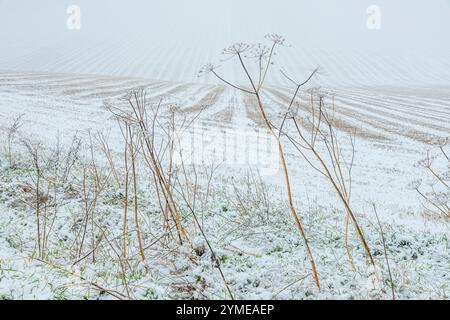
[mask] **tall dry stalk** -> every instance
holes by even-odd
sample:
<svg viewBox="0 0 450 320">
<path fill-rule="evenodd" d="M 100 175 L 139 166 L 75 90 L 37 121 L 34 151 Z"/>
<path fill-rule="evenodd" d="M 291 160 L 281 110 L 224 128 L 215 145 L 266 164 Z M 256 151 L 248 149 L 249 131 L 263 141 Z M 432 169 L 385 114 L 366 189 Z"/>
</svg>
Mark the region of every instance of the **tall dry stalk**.
<svg viewBox="0 0 450 320">
<path fill-rule="evenodd" d="M 376 207 L 376 206 L 373 202 L 373 209 L 376 217 L 377 223 L 379 228 L 383 246 L 385 261 L 387 266 L 390 284 L 391 288 L 392 300 L 396 300 L 395 291 L 395 286 L 391 270 L 387 253 L 387 247 L 383 229 L 378 214 Z"/>
<path fill-rule="evenodd" d="M 94 146 L 89 132 L 89 142 L 90 158 L 87 163 L 83 163 L 81 168 L 82 172 L 82 176 L 79 188 L 81 196 L 83 208 L 83 213 L 82 224 L 75 237 L 75 245 L 77 245 L 77 258 L 79 259 L 84 256 L 85 246 L 90 236 L 90 245 L 91 249 L 88 255 L 92 255 L 92 261 L 95 262 L 95 249 L 97 245 L 95 242 L 97 229 L 95 216 L 99 199 L 106 187 L 107 187 L 111 177 L 111 171 L 106 168 L 99 167 L 96 161 Z"/>
<path fill-rule="evenodd" d="M 269 119 L 260 94 L 266 80 L 270 66 L 271 66 L 276 47 L 284 44 L 285 39 L 277 35 L 268 35 L 267 38 L 273 42 L 270 48 L 259 44 L 253 53 L 253 57 L 256 58 L 259 72 L 257 81 L 252 76 L 244 60 L 243 54 L 251 50 L 252 46 L 242 43 L 235 44 L 224 50 L 224 53 L 236 57 L 250 85 L 250 89 L 244 88 L 232 83 L 221 76 L 217 73 L 214 66 L 208 65 L 204 71 L 213 73 L 217 78 L 226 84 L 236 89 L 253 96 L 257 103 L 259 113 L 266 127 L 277 142 L 278 151 L 281 161 L 289 206 L 291 214 L 294 220 L 295 225 L 303 240 L 311 266 L 315 285 L 320 289 L 320 283 L 314 258 L 303 226 L 295 205 L 292 194 L 292 188 L 287 164 L 282 142 L 276 128 Z M 314 72 L 305 83 L 309 81 L 315 73 Z"/>
<path fill-rule="evenodd" d="M 7 151 L 6 149 L 7 156 L 9 163 L 10 166 L 13 166 L 14 164 L 12 152 L 12 146 L 17 134 L 18 134 L 20 128 L 22 127 L 23 123 L 22 119 L 23 119 L 24 114 L 23 114 L 16 116 L 12 119 L 12 123 L 11 124 L 7 129 Z"/>
<path fill-rule="evenodd" d="M 123 247 L 123 255 L 126 259 L 127 255 L 127 230 L 128 208 L 128 204 L 129 182 L 129 178 L 128 155 L 128 130 L 125 130 L 121 132 L 124 133 L 125 146 L 124 149 L 124 167 L 125 173 L 124 182 L 125 186 L 124 193 L 124 209 L 123 232 L 122 237 Z M 120 122 L 119 125 L 120 127 Z"/>
<path fill-rule="evenodd" d="M 130 183 L 130 169 L 133 189 L 133 204 L 134 220 L 140 256 L 144 260 L 146 259 L 144 249 L 141 233 L 141 230 L 139 220 L 139 208 L 138 185 L 137 156 L 140 146 L 140 141 L 137 136 L 134 126 L 126 118 L 118 118 L 118 124 L 124 140 L 125 145 L 124 150 L 124 167 L 125 172 L 124 177 L 124 184 L 125 188 L 124 193 L 124 217 L 122 233 L 122 253 L 125 258 L 127 255 L 128 211 L 128 207 Z"/>
<path fill-rule="evenodd" d="M 30 177 L 34 182 L 34 204 L 31 206 L 35 208 L 36 224 L 36 244 L 38 251 L 38 258 L 41 259 L 43 255 L 43 250 L 41 226 L 41 204 L 42 200 L 41 195 L 41 185 L 42 175 L 40 154 L 41 150 L 41 144 L 34 144 L 29 141 L 23 141 L 24 144 L 30 155 L 32 159 L 34 170 L 34 177 Z"/>
<path fill-rule="evenodd" d="M 354 267 L 353 259 L 350 251 L 348 242 L 349 230 L 349 222 L 351 221 L 359 237 L 366 254 L 372 265 L 376 265 L 357 218 L 350 204 L 352 177 L 352 171 L 355 151 L 354 134 L 350 135 L 350 148 L 351 152 L 350 161 L 346 162 L 338 135 L 333 123 L 334 117 L 328 110 L 325 104 L 324 96 L 319 94 L 319 102 L 317 107 L 314 101 L 314 91 L 311 92 L 310 113 L 312 118 L 304 124 L 305 130 L 301 124 L 301 119 L 292 111 L 293 102 L 298 94 L 298 89 L 302 84 L 296 82 L 284 74 L 287 78 L 297 86 L 294 96 L 288 109 L 283 119 L 280 132 L 289 139 L 299 153 L 309 165 L 327 179 L 330 184 L 342 203 L 346 212 L 345 229 L 345 247 L 351 264 Z M 287 119 L 293 123 L 297 138 L 294 138 L 283 129 Z M 334 98 L 332 111 L 334 113 Z"/>
<path fill-rule="evenodd" d="M 135 138 L 135 134 L 132 129 L 130 125 L 128 125 L 129 148 L 131 160 L 132 174 L 133 183 L 134 201 L 134 219 L 139 249 L 142 260 L 146 260 L 145 256 L 142 240 L 138 214 L 139 210 L 138 197 L 138 186 L 137 179 L 136 162 L 137 148 Z"/>
<path fill-rule="evenodd" d="M 119 178 L 112 153 L 108 142 L 108 138 L 102 133 L 98 132 L 96 136 L 98 142 L 101 150 L 102 150 L 106 157 L 109 165 L 111 169 L 112 173 L 113 176 L 118 188 L 122 187 L 121 186 L 120 178 Z"/>
</svg>

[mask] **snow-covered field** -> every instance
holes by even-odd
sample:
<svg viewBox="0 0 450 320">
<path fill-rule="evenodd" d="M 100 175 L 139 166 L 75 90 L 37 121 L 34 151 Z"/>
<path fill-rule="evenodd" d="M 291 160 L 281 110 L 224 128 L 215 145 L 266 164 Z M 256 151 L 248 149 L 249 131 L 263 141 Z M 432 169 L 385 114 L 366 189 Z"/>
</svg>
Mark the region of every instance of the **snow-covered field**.
<svg viewBox="0 0 450 320">
<path fill-rule="evenodd" d="M 301 239 L 293 227 L 286 202 L 281 170 L 268 171 L 253 183 L 248 174 L 257 172 L 258 166 L 228 163 L 215 159 L 218 168 L 213 177 L 211 197 L 202 213 L 205 231 L 222 262 L 222 269 L 236 298 L 391 298 L 382 244 L 372 207 L 375 203 L 384 228 L 397 297 L 402 298 L 447 298 L 449 287 L 449 221 L 427 213 L 422 205 L 423 201 L 410 184 L 419 179 L 429 180 L 426 170 L 419 164 L 434 147 L 429 143 L 449 135 L 447 123 L 450 115 L 450 90 L 444 87 L 414 88 L 375 87 L 371 88 L 345 88 L 333 90 L 335 98 L 336 126 L 343 136 L 356 129 L 355 159 L 353 171 L 352 204 L 359 216 L 380 270 L 371 270 L 355 235 L 351 235 L 351 245 L 356 266 L 354 271 L 347 257 L 343 241 L 345 213 L 330 185 L 290 148 L 287 152 L 295 196 L 318 266 L 318 271 L 323 283 L 320 291 L 314 288 Z M 83 214 L 78 197 L 67 200 L 58 213 L 48 259 L 44 263 L 31 258 L 35 244 L 34 210 L 20 201 L 29 182 L 27 156 L 17 137 L 18 168 L 10 169 L 6 157 L 2 157 L 1 281 L 1 293 L 3 298 L 99 298 L 97 285 L 115 292 L 117 298 L 229 298 L 214 263 L 208 254 L 192 258 L 189 247 L 168 250 L 157 240 L 161 230 L 161 221 L 150 182 L 144 180 L 141 209 L 142 231 L 148 254 L 146 262 L 139 262 L 134 239 L 130 239 L 131 252 L 126 273 L 128 292 L 121 281 L 116 258 L 107 256 L 108 248 L 98 249 L 98 261 L 94 263 L 89 258 L 73 266 L 78 257 L 67 255 L 76 217 Z M 201 134 L 214 131 L 247 132 L 263 128 L 252 97 L 222 85 L 206 85 L 137 79 L 42 73 L 2 72 L 0 79 L 0 112 L 4 138 L 14 115 L 23 114 L 20 136 L 43 142 L 48 149 L 60 142 L 67 147 L 75 133 L 87 140 L 87 132 L 103 131 L 109 138 L 110 147 L 119 160 L 123 147 L 123 139 L 111 112 L 105 109 L 105 104 L 124 105 L 124 93 L 146 87 L 149 101 L 157 101 L 164 96 L 162 118 L 173 103 L 179 106 L 178 113 L 193 117 L 203 110 L 195 120 Z M 119 251 L 123 209 L 117 199 L 123 190 L 109 186 L 96 210 L 97 218 L 111 234 Z M 263 99 L 272 118 L 277 119 L 286 110 L 291 88 L 273 86 L 264 91 Z M 187 217 L 193 244 L 207 251 L 196 228 Z M 266 185 L 270 203 L 268 209 L 253 188 Z M 277 160 L 276 151 L 269 147 L 261 157 Z M 305 92 L 300 95 L 300 105 L 308 102 L 309 94 Z M 299 107 L 300 116 L 308 118 L 307 108 Z M 237 142 L 237 148 L 252 148 L 249 144 Z M 101 152 L 96 150 L 96 158 L 103 159 Z"/>
<path fill-rule="evenodd" d="M 167 1 L 74 1 L 70 5 L 63 1 L 0 1 L 0 299 L 448 299 L 450 294 L 450 176 L 449 151 L 450 125 L 450 44 L 445 37 L 450 30 L 450 1 L 379 0 L 374 9 L 371 1 L 351 0 L 345 2 L 293 0 Z M 260 69 L 268 62 L 268 77 L 259 72 L 261 107 L 257 101 L 243 69 L 234 55 L 219 55 L 222 49 L 239 41 L 268 44 Z M 293 220 L 277 138 L 283 147 L 293 200 L 316 265 L 321 289 L 315 283 L 307 248 Z M 241 52 L 254 79 L 258 79 L 258 46 Z M 291 78 L 301 82 L 318 66 L 319 72 L 302 87 L 295 99 Z M 287 37 L 270 57 L 270 44 L 279 36 L 262 37 L 275 32 Z M 230 82 L 226 84 L 202 67 L 214 62 L 216 72 Z M 78 9 L 79 29 L 68 25 Z M 141 102 L 146 115 L 131 112 Z M 361 228 L 374 263 L 357 231 Z M 261 106 L 270 122 L 272 134 L 262 116 Z M 300 146 L 301 133 L 308 137 Z M 324 177 L 327 169 L 334 180 Z M 310 142 L 315 151 L 305 147 Z"/>
</svg>

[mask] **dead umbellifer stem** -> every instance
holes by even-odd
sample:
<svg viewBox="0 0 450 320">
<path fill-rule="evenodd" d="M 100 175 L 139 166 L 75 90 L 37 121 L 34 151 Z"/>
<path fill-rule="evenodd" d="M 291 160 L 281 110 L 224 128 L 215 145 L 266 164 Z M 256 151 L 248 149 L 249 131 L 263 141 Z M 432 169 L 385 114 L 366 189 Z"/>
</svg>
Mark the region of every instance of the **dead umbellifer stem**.
<svg viewBox="0 0 450 320">
<path fill-rule="evenodd" d="M 300 219 L 296 210 L 292 195 L 291 183 L 289 178 L 287 164 L 285 158 L 284 151 L 280 140 L 278 135 L 274 132 L 272 126 L 268 120 L 258 93 L 256 93 L 256 96 L 261 114 L 264 121 L 268 129 L 277 141 L 279 153 L 281 159 L 283 172 L 287 191 L 290 210 L 295 223 L 297 229 L 300 233 L 304 241 L 305 247 L 307 251 L 312 269 L 312 274 L 316 285 L 320 290 L 320 283 L 319 278 L 316 267 L 315 261 L 307 239 L 306 234 L 303 227 Z"/>
<path fill-rule="evenodd" d="M 140 253 L 142 260 L 146 259 L 143 247 L 140 228 L 138 216 L 138 189 L 137 184 L 136 163 L 136 153 L 132 136 L 131 132 L 131 128 L 132 127 L 128 126 L 128 133 L 130 137 L 130 144 L 129 144 L 131 156 L 131 161 L 133 181 L 134 199 L 134 217 L 137 235 L 138 242 Z"/>
<path fill-rule="evenodd" d="M 123 233 L 123 255 L 126 259 L 127 255 L 127 241 L 126 237 L 127 233 L 127 224 L 128 202 L 128 185 L 129 177 L 128 158 L 127 160 L 128 154 L 128 130 L 125 130 L 125 148 L 124 153 L 125 175 L 125 187 L 124 194 L 125 192 L 124 199 L 124 212 Z"/>
<path fill-rule="evenodd" d="M 297 122 L 294 118 L 293 120 L 294 124 L 298 133 L 299 133 L 301 138 L 304 142 L 309 148 L 321 165 L 325 171 L 326 175 L 342 202 L 344 206 L 347 213 L 350 217 L 361 241 L 364 249 L 372 265 L 375 266 L 375 262 L 369 248 L 361 228 L 358 223 L 355 215 L 344 195 L 332 177 L 332 175 L 327 166 L 325 162 L 315 148 L 301 135 L 301 131 Z"/>
<path fill-rule="evenodd" d="M 40 173 L 39 166 L 37 160 L 35 165 L 37 174 L 36 183 L 36 211 L 37 227 L 37 231 L 38 251 L 38 258 L 42 258 L 41 238 L 40 221 L 40 196 L 39 198 L 40 190 Z M 37 158 L 37 150 L 36 152 L 36 160 Z"/>
<path fill-rule="evenodd" d="M 390 281 L 392 297 L 393 300 L 396 300 L 395 293 L 395 286 L 393 280 L 392 274 L 387 253 L 387 248 L 383 230 L 376 208 L 376 206 L 373 202 L 373 207 L 374 211 L 377 221 L 379 227 L 382 240 L 383 244 L 385 260 L 387 265 Z"/>
<path fill-rule="evenodd" d="M 375 266 L 375 262 L 369 248 L 362 231 L 350 206 L 347 192 L 344 185 L 342 191 L 338 186 L 321 156 L 314 147 L 314 142 L 317 136 L 317 134 L 320 130 L 317 131 L 311 143 L 303 136 L 297 122 L 294 117 L 292 117 L 294 124 L 301 138 L 307 146 L 313 153 L 316 158 L 321 164 L 325 171 L 326 172 L 321 172 L 328 178 L 344 205 L 347 217 L 346 218 L 345 245 L 350 262 L 353 268 L 355 268 L 348 244 L 348 227 L 350 217 L 360 238 L 365 251 L 370 260 L 371 264 Z M 317 68 L 306 81 L 300 84 L 299 84 L 293 80 L 283 72 L 282 73 L 286 78 L 297 86 L 297 89 L 292 99 L 288 109 L 290 109 L 298 93 L 300 87 L 307 83 L 317 71 Z M 323 102 L 321 97 L 320 102 L 319 123 L 316 125 L 319 126 L 322 118 L 326 121 L 330 129 L 332 140 L 333 136 L 332 127 L 327 117 L 322 110 Z M 339 162 L 336 158 L 336 154 L 334 148 L 330 155 L 336 159 L 336 163 L 341 179 L 344 180 L 342 174 Z M 286 114 L 281 127 L 282 128 L 288 114 Z M 311 94 L 311 102 L 313 106 L 313 97 Z M 312 112 L 314 116 L 314 106 Z M 314 130 L 314 121 L 313 123 L 313 132 Z M 280 128 L 280 136 L 282 131 Z"/>
<path fill-rule="evenodd" d="M 294 203 L 287 165 L 283 148 L 281 142 L 281 137 L 274 131 L 274 127 L 269 120 L 264 109 L 259 93 L 262 88 L 270 66 L 272 57 L 274 53 L 274 49 L 277 44 L 275 40 L 270 52 L 268 62 L 262 75 L 260 69 L 260 78 L 256 87 L 256 85 L 246 67 L 239 50 L 235 52 L 244 71 L 252 87 L 253 91 L 242 88 L 233 84 L 222 77 L 215 72 L 214 67 L 210 70 L 218 79 L 230 86 L 241 91 L 255 96 L 258 104 L 259 112 L 267 128 L 277 141 L 279 154 L 281 159 L 285 183 L 287 189 L 287 193 L 290 211 L 295 223 L 296 228 L 303 239 L 312 270 L 312 273 L 316 287 L 320 290 L 320 284 L 316 266 L 306 235 Z M 315 73 L 314 72 L 305 83 L 309 81 Z M 260 67 L 261 65 L 261 59 L 260 61 Z"/>
<path fill-rule="evenodd" d="M 349 242 L 349 231 L 350 215 L 348 211 L 346 210 L 345 229 L 345 238 L 344 243 L 349 261 L 354 271 L 355 270 L 356 272 L 356 267 L 354 263 L 353 258 L 350 251 Z"/>
<path fill-rule="evenodd" d="M 316 286 L 320 290 L 320 283 L 314 258 L 308 242 L 307 237 L 296 209 L 292 195 L 291 183 L 290 182 L 287 165 L 284 152 L 279 135 L 275 132 L 272 125 L 268 119 L 260 97 L 259 92 L 263 84 L 262 80 L 258 85 L 258 89 L 255 85 L 243 61 L 240 53 L 238 51 L 237 55 L 245 73 L 247 76 L 253 89 L 253 94 L 255 95 L 258 105 L 260 113 L 267 128 L 277 141 L 279 154 L 281 159 L 283 172 L 286 186 L 290 210 L 297 229 L 300 233 L 303 239 L 311 265 L 313 278 Z M 265 76 L 270 65 L 269 62 L 263 75 Z"/>
</svg>

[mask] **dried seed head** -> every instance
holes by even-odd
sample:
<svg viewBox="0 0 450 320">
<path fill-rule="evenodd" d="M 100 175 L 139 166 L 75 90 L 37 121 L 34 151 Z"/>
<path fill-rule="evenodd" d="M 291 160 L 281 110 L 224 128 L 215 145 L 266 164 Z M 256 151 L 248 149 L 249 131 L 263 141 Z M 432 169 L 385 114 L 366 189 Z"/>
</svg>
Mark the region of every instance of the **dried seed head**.
<svg viewBox="0 0 450 320">
<path fill-rule="evenodd" d="M 208 64 L 204 66 L 199 70 L 198 77 L 206 75 L 214 71 L 216 67 L 212 64 Z"/>
<path fill-rule="evenodd" d="M 248 51 L 252 49 L 253 46 L 249 44 L 245 43 L 236 43 L 224 49 L 222 53 L 228 55 L 234 55 L 241 54 Z"/>
<path fill-rule="evenodd" d="M 180 106 L 177 104 L 171 104 L 169 107 L 169 112 L 172 113 L 176 114 L 177 113 L 181 110 Z"/>
<path fill-rule="evenodd" d="M 255 46 L 254 46 L 252 50 L 251 49 L 250 57 L 260 59 L 262 60 L 268 58 L 270 54 L 270 48 L 260 43 Z"/>
<path fill-rule="evenodd" d="M 277 34 L 269 34 L 264 37 L 272 42 L 277 45 L 282 45 L 282 46 L 286 45 L 286 39 L 283 37 Z"/>
<path fill-rule="evenodd" d="M 422 183 L 422 179 L 417 179 L 413 181 L 412 181 L 408 184 L 408 188 L 411 190 L 415 190 L 421 187 Z"/>
</svg>

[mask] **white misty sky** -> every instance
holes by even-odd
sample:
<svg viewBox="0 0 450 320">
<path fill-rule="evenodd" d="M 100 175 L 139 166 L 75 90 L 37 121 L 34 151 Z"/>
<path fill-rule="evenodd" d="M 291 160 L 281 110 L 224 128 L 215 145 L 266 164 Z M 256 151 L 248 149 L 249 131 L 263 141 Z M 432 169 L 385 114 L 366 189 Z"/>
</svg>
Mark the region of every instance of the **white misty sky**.
<svg viewBox="0 0 450 320">
<path fill-rule="evenodd" d="M 8 43 L 22 42 L 31 43 L 64 37 L 69 38 L 74 35 L 68 32 L 65 25 L 67 17 L 65 10 L 69 4 L 79 5 L 82 10 L 82 28 L 80 35 L 106 37 L 110 35 L 145 34 L 149 41 L 164 39 L 171 41 L 187 41 L 189 37 L 220 41 L 254 40 L 257 36 L 270 32 L 282 33 L 293 43 L 313 43 L 324 48 L 338 46 L 342 48 L 351 47 L 366 48 L 364 47 L 393 48 L 399 47 L 418 48 L 425 46 L 437 48 L 449 48 L 448 34 L 450 30 L 450 0 L 444 0 L 343 0 L 339 1 L 333 0 L 229 0 L 225 1 L 207 0 L 66 0 L 0 0 L 0 37 Z M 381 8 L 382 18 L 382 30 L 374 32 L 366 29 L 367 7 L 375 3 Z"/>
<path fill-rule="evenodd" d="M 333 53 L 346 50 L 358 51 L 358 58 L 386 64 L 384 60 L 375 61 L 377 56 L 393 56 L 391 63 L 394 67 L 399 60 L 410 64 L 402 66 L 405 70 L 414 69 L 419 59 L 423 70 L 429 73 L 431 77 L 445 69 L 450 53 L 450 0 L 231 0 L 7 0 L 0 0 L 0 41 L 2 48 L 0 59 L 0 68 L 22 68 L 27 70 L 72 71 L 69 66 L 78 72 L 109 73 L 150 77 L 172 77 L 166 66 L 148 71 L 140 69 L 138 61 L 156 59 L 156 50 L 160 50 L 159 56 L 176 51 L 178 61 L 173 62 L 183 67 L 188 63 L 188 80 L 194 80 L 194 71 L 203 63 L 209 62 L 223 48 L 237 41 L 256 42 L 262 40 L 266 33 L 277 33 L 286 37 L 290 44 L 312 59 L 311 65 L 321 64 L 321 60 L 311 50 L 324 52 L 331 58 L 324 63 L 333 67 Z M 85 66 L 73 67 L 76 59 L 69 56 L 81 47 L 89 62 L 89 54 L 96 57 L 104 51 L 117 52 L 117 56 L 112 55 L 105 57 L 108 65 L 118 65 L 129 57 L 130 62 L 136 61 L 135 69 L 117 68 L 89 69 Z M 78 5 L 81 9 L 81 31 L 69 31 L 65 25 L 68 17 L 66 10 L 69 5 Z M 367 9 L 372 4 L 381 8 L 381 30 L 374 31 L 367 28 Z M 131 53 L 121 56 L 119 51 L 127 48 L 129 40 Z M 191 52 L 187 63 L 180 53 L 185 50 Z M 305 59 L 292 50 L 292 61 Z M 403 75 L 405 79 L 418 77 L 426 72 L 418 71 L 417 75 Z M 448 74 L 442 74 L 437 78 L 445 79 Z M 348 60 L 345 54 L 341 54 L 341 60 Z M 403 74 L 403 69 L 396 74 L 401 78 Z M 439 62 L 433 68 L 433 60 Z M 303 68 L 309 68 L 308 61 Z"/>
</svg>

